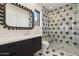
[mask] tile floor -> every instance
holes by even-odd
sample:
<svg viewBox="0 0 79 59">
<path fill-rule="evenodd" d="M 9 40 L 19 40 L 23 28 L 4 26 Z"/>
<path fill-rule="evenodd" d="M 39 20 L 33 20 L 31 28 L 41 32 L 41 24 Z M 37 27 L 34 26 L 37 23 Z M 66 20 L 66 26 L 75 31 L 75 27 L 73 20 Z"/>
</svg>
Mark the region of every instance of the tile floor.
<svg viewBox="0 0 79 59">
<path fill-rule="evenodd" d="M 60 50 L 56 48 L 49 48 L 44 52 L 39 51 L 33 55 L 38 56 L 76 56 L 74 55 L 69 53 L 62 50 Z"/>
</svg>

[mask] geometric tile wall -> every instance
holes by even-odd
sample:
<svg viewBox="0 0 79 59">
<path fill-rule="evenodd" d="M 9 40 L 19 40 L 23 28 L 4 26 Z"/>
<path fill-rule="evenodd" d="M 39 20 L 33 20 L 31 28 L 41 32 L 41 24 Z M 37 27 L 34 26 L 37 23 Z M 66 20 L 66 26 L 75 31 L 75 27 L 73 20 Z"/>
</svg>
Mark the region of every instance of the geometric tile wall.
<svg viewBox="0 0 79 59">
<path fill-rule="evenodd" d="M 43 6 L 42 13 L 42 26 L 43 24 L 42 28 L 43 32 L 42 31 L 43 36 L 42 34 L 43 41 L 44 40 L 50 41 L 51 38 L 49 37 L 51 37 L 50 32 L 50 26 L 49 21 L 50 23 L 49 16 L 49 11 L 44 7 Z"/>
<path fill-rule="evenodd" d="M 76 19 L 78 14 L 78 10 L 76 4 L 69 4 L 65 5 L 56 9 L 53 9 L 49 11 L 47 9 L 43 8 L 43 16 L 42 20 L 43 24 L 43 39 L 47 40 L 48 41 L 50 42 L 48 43 L 54 43 L 52 42 L 57 43 L 55 42 L 61 43 L 65 43 L 69 45 L 71 45 L 78 46 L 79 42 L 78 37 L 79 39 L 79 30 L 78 32 L 79 28 L 78 27 L 79 23 L 78 25 L 79 20 Z"/>
<path fill-rule="evenodd" d="M 48 18 L 47 14 L 48 10 L 46 10 L 43 6 L 42 13 L 42 26 L 43 24 L 42 29 L 43 31 L 42 32 L 43 36 L 42 37 L 45 41 L 47 39 L 48 31 L 47 32 L 48 26 L 48 21 L 47 23 L 48 19 Z"/>
</svg>

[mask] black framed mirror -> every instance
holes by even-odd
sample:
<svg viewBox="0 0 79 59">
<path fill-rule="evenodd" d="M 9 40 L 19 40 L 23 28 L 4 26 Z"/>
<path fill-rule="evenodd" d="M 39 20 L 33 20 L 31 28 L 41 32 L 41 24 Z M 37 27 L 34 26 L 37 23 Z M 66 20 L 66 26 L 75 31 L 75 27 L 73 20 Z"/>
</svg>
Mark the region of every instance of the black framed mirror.
<svg viewBox="0 0 79 59">
<path fill-rule="evenodd" d="M 13 29 L 18 30 L 22 30 L 29 29 L 33 29 L 34 25 L 34 14 L 31 9 L 27 8 L 21 4 L 17 3 L 5 3 L 7 4 L 3 4 L 3 13 L 4 11 L 3 16 L 3 22 L 4 28 L 8 28 L 10 31 L 10 29 L 15 30 Z M 2 5 L 1 3 L 0 5 Z"/>
</svg>

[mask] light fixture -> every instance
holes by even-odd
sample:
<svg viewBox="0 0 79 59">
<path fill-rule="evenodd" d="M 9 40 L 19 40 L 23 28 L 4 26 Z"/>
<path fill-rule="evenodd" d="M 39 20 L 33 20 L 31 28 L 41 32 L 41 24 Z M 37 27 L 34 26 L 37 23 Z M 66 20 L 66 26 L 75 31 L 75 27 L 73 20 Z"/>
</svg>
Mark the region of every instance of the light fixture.
<svg viewBox="0 0 79 59">
<path fill-rule="evenodd" d="M 51 6 L 50 8 L 52 8 Z"/>
</svg>

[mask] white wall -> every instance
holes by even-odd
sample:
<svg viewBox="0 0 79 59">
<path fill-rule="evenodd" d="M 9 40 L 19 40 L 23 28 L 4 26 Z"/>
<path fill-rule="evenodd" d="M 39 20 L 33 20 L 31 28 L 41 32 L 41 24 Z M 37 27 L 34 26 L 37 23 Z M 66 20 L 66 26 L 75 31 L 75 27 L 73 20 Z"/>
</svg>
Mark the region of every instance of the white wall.
<svg viewBox="0 0 79 59">
<path fill-rule="evenodd" d="M 31 37 L 41 36 L 42 34 L 42 30 L 41 32 L 42 28 L 42 24 L 41 26 L 42 22 L 41 19 L 42 21 L 42 14 L 41 16 L 42 12 L 42 7 L 37 4 L 29 3 L 23 3 L 25 4 L 21 4 L 29 8 L 34 11 L 35 9 L 39 11 L 40 11 L 40 26 L 36 26 L 31 30 L 12 30 L 4 29 L 2 25 L 0 25 L 0 44 L 10 43 L 11 42 L 18 41 L 24 38 L 25 39 L 27 39 Z"/>
</svg>

